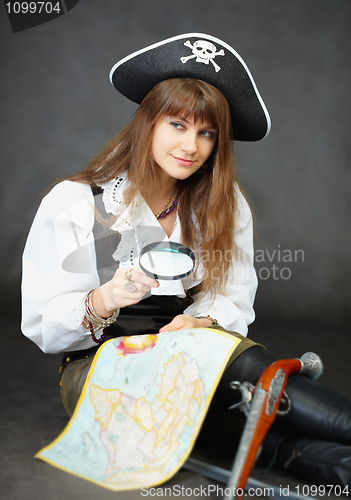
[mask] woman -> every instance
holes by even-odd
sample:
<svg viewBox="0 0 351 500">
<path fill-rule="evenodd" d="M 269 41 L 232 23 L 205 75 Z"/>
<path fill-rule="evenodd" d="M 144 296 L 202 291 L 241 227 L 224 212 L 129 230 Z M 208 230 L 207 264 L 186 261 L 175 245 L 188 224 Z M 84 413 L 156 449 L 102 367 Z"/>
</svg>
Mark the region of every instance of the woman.
<svg viewBox="0 0 351 500">
<path fill-rule="evenodd" d="M 253 302 L 257 285 L 253 262 L 252 223 L 251 212 L 237 180 L 231 140 L 260 140 L 270 132 L 270 118 L 249 71 L 239 55 L 227 44 L 216 38 L 201 34 L 186 34 L 166 40 L 128 56 L 112 68 L 111 81 L 120 92 L 140 105 L 135 116 L 125 129 L 110 141 L 83 171 L 58 184 L 44 199 L 34 221 L 25 249 L 23 263 L 23 332 L 45 352 L 66 352 L 61 369 L 61 394 L 68 413 L 72 415 L 97 347 L 107 338 L 201 327 L 223 328 L 242 340 L 230 360 L 216 394 L 216 401 L 232 405 L 234 397 L 229 385 L 232 380 L 256 382 L 263 370 L 274 360 L 264 349 L 246 338 L 248 325 L 254 320 Z M 314 438 L 307 443 L 316 462 L 319 452 L 312 449 L 323 440 L 334 455 L 337 447 L 333 442 L 351 445 L 351 404 L 341 396 L 318 386 L 302 376 L 296 376 L 287 389 L 293 409 L 274 426 L 292 431 L 293 436 L 278 435 L 282 442 L 278 455 L 283 462 L 301 441 L 297 436 Z M 195 272 L 182 280 L 166 282 L 149 277 L 138 266 L 139 251 L 147 245 L 160 240 L 180 242 L 190 247 L 198 257 Z M 340 456 L 349 458 L 345 477 L 335 479 L 333 467 L 329 481 L 350 481 L 351 448 L 345 445 Z M 324 473 L 307 478 L 322 482 L 327 478 Z M 295 473 L 299 473 L 298 458 L 292 461 Z M 273 438 L 268 438 L 265 445 L 268 451 Z"/>
</svg>

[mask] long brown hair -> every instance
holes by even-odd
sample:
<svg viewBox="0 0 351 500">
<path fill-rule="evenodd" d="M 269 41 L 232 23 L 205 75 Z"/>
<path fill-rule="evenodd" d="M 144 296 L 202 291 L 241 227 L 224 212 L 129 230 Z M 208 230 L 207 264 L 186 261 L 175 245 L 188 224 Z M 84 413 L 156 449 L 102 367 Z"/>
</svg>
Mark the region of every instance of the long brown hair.
<svg viewBox="0 0 351 500">
<path fill-rule="evenodd" d="M 232 136 L 231 115 L 228 103 L 223 94 L 210 84 L 191 78 L 175 78 L 160 82 L 147 94 L 132 120 L 122 131 L 112 138 L 81 172 L 70 176 L 69 180 L 79 182 L 87 182 L 92 185 L 106 182 L 127 171 L 129 183 L 125 195 L 127 204 L 132 203 L 136 193 L 156 192 L 160 169 L 153 159 L 151 152 L 151 147 L 154 125 L 161 117 L 168 116 L 185 118 L 190 115 L 196 121 L 210 122 L 218 131 L 217 142 L 210 156 L 203 166 L 187 180 L 178 180 L 179 206 L 178 211 L 181 224 L 181 241 L 197 253 L 201 250 L 200 256 L 207 255 L 203 260 L 204 276 L 201 287 L 203 293 L 209 292 L 213 298 L 215 293 L 223 291 L 231 264 L 224 256 L 233 254 L 236 211 L 236 191 L 237 179 L 236 166 L 231 140 Z"/>
</svg>

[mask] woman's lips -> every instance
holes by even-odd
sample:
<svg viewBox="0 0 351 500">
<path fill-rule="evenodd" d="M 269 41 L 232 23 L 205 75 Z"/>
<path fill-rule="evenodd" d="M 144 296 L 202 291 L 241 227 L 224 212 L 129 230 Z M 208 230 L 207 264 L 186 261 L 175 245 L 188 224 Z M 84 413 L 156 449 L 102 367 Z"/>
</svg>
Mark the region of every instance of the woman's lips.
<svg viewBox="0 0 351 500">
<path fill-rule="evenodd" d="M 186 159 L 173 156 L 174 159 L 180 164 L 186 166 L 190 166 L 194 164 L 196 162 L 193 160 L 188 160 Z"/>
</svg>

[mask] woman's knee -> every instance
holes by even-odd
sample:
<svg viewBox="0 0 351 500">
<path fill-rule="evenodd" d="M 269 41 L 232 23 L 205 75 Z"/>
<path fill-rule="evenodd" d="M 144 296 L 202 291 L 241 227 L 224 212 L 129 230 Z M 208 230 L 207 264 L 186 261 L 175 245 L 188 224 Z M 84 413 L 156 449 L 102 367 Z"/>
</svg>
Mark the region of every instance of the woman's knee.
<svg viewBox="0 0 351 500">
<path fill-rule="evenodd" d="M 67 364 L 62 374 L 60 386 L 61 397 L 65 408 L 69 416 L 72 416 L 82 391 L 85 382 L 94 356 L 92 355 L 73 361 Z"/>
</svg>

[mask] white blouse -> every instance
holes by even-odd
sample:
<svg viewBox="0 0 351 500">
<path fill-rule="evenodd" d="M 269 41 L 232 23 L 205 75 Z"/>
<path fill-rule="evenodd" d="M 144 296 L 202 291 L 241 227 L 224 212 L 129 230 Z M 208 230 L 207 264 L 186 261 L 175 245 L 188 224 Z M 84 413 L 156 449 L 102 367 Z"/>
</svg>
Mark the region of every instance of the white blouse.
<svg viewBox="0 0 351 500">
<path fill-rule="evenodd" d="M 93 230 L 95 215 L 95 206 L 93 192 L 88 184 L 64 181 L 54 187 L 43 200 L 38 210 L 29 233 L 23 256 L 22 301 L 22 332 L 45 352 L 54 353 L 86 349 L 96 345 L 82 323 L 84 315 L 84 298 L 87 292 L 101 286 L 97 266 Z M 257 279 L 253 264 L 253 232 L 251 212 L 245 199 L 238 189 L 238 218 L 235 239 L 238 251 L 235 257 L 231 254 L 223 257 L 231 259 L 232 264 L 224 295 L 218 294 L 214 300 L 208 295 L 195 295 L 194 302 L 183 311 L 194 316 L 210 316 L 217 319 L 221 326 L 246 336 L 249 325 L 254 319 L 253 303 L 257 287 Z M 107 213 L 120 214 L 112 229 L 121 233 L 121 240 L 112 257 L 120 267 L 139 267 L 139 252 L 145 245 L 160 240 L 180 242 L 181 230 L 178 216 L 172 235 L 169 239 L 143 197 L 139 196 L 133 206 L 126 207 L 123 194 L 128 180 L 124 175 L 101 186 L 103 190 L 102 199 Z M 160 281 L 160 288 L 152 289 L 151 294 L 185 296 L 184 289 L 193 287 L 200 283 L 205 273 L 200 261 L 210 257 L 199 253 L 200 263 L 196 272 L 181 280 L 169 281 Z"/>
</svg>

